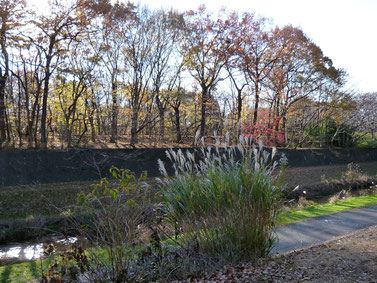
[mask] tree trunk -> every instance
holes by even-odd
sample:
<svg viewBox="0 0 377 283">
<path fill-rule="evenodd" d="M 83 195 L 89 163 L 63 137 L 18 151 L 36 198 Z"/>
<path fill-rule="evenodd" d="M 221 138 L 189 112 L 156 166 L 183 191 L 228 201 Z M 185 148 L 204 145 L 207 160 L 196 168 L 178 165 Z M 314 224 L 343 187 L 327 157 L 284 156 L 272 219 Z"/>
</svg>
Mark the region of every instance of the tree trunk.
<svg viewBox="0 0 377 283">
<path fill-rule="evenodd" d="M 89 121 L 91 129 L 91 138 L 92 142 L 95 142 L 95 138 L 96 134 L 95 131 L 95 127 L 93 115 L 93 113 L 91 116 L 89 112 L 89 114 Z"/>
<path fill-rule="evenodd" d="M 31 132 L 29 138 L 29 145 L 31 149 L 33 146 L 33 141 L 35 142 L 35 146 L 37 149 L 37 133 L 38 125 L 37 125 L 39 117 L 39 99 L 40 89 L 39 87 L 37 91 L 37 95 L 35 98 L 35 103 L 34 101 L 33 108 L 31 114 L 31 118 L 29 121 L 29 128 Z M 35 120 L 35 128 L 33 128 L 34 122 Z"/>
<path fill-rule="evenodd" d="M 205 136 L 206 124 L 206 105 L 208 98 L 208 88 L 202 85 L 202 93 L 201 110 L 201 115 L 200 132 L 200 136 L 203 137 Z"/>
<path fill-rule="evenodd" d="M 50 55 L 48 55 L 46 61 L 47 59 L 46 65 L 46 69 L 45 73 L 46 75 L 44 83 L 43 95 L 42 100 L 42 108 L 41 123 L 41 127 L 40 131 L 41 135 L 41 147 L 45 149 L 46 147 L 47 149 L 47 134 L 46 127 L 47 113 L 47 109 L 48 105 L 47 104 L 49 88 L 50 70 L 51 59 L 52 59 Z M 51 54 L 52 52 L 52 47 L 51 49 Z"/>
<path fill-rule="evenodd" d="M 180 125 L 180 111 L 178 107 L 176 108 L 174 108 L 175 116 L 176 135 L 176 142 L 179 143 L 180 143 L 182 139 Z"/>
<path fill-rule="evenodd" d="M 280 118 L 279 120 L 280 112 L 280 100 L 281 99 L 277 98 L 276 105 L 276 111 L 275 113 L 276 117 L 272 117 L 273 119 L 275 118 L 275 121 L 272 122 L 275 123 L 275 131 L 278 131 L 279 129 L 279 124 Z M 283 104 L 282 107 L 282 112 L 284 112 L 284 117 L 286 112 L 287 112 L 286 105 Z"/>
<path fill-rule="evenodd" d="M 163 141 L 165 136 L 165 110 L 164 108 L 160 108 L 159 111 L 160 121 L 159 119 L 160 134 L 159 132 L 161 140 Z"/>
<path fill-rule="evenodd" d="M 70 148 L 71 147 L 72 135 L 72 129 L 70 123 L 70 116 L 67 115 L 66 120 L 65 138 L 67 144 L 67 148 Z"/>
<path fill-rule="evenodd" d="M 328 136 L 328 122 L 326 118 L 325 123 L 325 134 L 324 132 L 325 136 L 324 138 L 325 140 L 325 146 L 328 146 L 329 145 Z"/>
<path fill-rule="evenodd" d="M 0 68 L 0 140 L 1 138 L 0 145 L 1 148 L 1 144 L 6 140 L 6 121 L 5 123 L 6 115 L 5 96 L 6 81 L 8 76 L 6 72 L 5 73 L 3 76 L 2 71 Z"/>
<path fill-rule="evenodd" d="M 133 109 L 131 121 L 131 140 L 130 142 L 131 146 L 135 146 L 138 142 L 138 131 L 137 133 L 138 127 L 138 113 L 137 109 Z"/>
<path fill-rule="evenodd" d="M 266 139 L 268 143 L 271 142 L 271 133 L 274 139 L 275 145 L 276 143 L 276 134 L 274 137 L 273 132 L 273 126 L 274 126 L 272 122 L 271 123 L 272 116 L 273 118 L 273 113 L 274 109 L 273 108 L 275 103 L 273 100 L 270 104 L 270 106 L 268 111 L 268 115 L 267 132 L 267 139 Z"/>
<path fill-rule="evenodd" d="M 28 119 L 28 148 L 32 148 L 33 146 L 33 121 L 32 121 Z"/>
<path fill-rule="evenodd" d="M 237 89 L 237 122 L 238 124 L 241 120 L 242 116 L 242 89 Z M 237 130 L 237 140 L 240 137 L 241 133 L 241 122 Z"/>
<path fill-rule="evenodd" d="M 22 115 L 21 112 L 22 112 L 21 109 L 21 85 L 19 81 L 18 82 L 18 101 L 17 105 L 18 109 L 17 118 L 17 124 L 19 139 L 19 147 L 21 150 L 22 146 L 22 138 L 23 132 L 22 134 L 21 116 Z"/>
<path fill-rule="evenodd" d="M 282 127 L 284 135 L 284 145 L 285 147 L 288 143 L 288 138 L 287 125 L 286 127 L 287 122 L 286 113 L 283 113 L 283 116 L 282 121 L 283 119 Z"/>
<path fill-rule="evenodd" d="M 342 143 L 343 143 L 341 147 L 347 147 L 346 140 L 346 130 L 343 131 L 342 139 Z"/>
<path fill-rule="evenodd" d="M 103 134 L 101 119 L 100 111 L 100 107 L 96 107 L 96 116 L 97 130 L 98 128 L 97 132 L 100 137 L 102 133 Z"/>
<path fill-rule="evenodd" d="M 242 90 L 236 90 L 238 91 L 237 98 L 237 122 L 241 120 L 242 110 Z"/>
<path fill-rule="evenodd" d="M 118 118 L 118 109 L 117 88 L 117 84 L 114 77 L 112 79 L 112 108 L 111 127 L 111 135 L 110 142 L 112 143 L 116 143 L 118 134 L 117 130 Z"/>
<path fill-rule="evenodd" d="M 11 124 L 9 123 L 7 111 L 5 109 L 5 120 L 7 140 L 9 144 L 10 143 L 12 139 L 11 138 L 11 133 L 12 129 L 11 128 Z M 13 148 L 14 146 L 14 142 L 15 142 L 13 139 Z"/>
<path fill-rule="evenodd" d="M 39 102 L 36 106 L 36 114 L 35 127 L 34 140 L 35 144 L 35 148 L 37 149 L 39 148 L 38 139 L 38 125 L 40 113 L 40 107 Z"/>
<path fill-rule="evenodd" d="M 29 106 L 29 94 L 27 88 L 25 91 L 25 105 L 27 117 L 27 134 L 28 144 L 28 148 L 32 148 L 33 144 L 33 123 L 30 118 L 31 118 Z"/>
<path fill-rule="evenodd" d="M 257 122 L 258 118 L 259 99 L 259 86 L 257 82 L 255 85 L 255 102 L 254 106 L 253 121 L 253 126 L 255 126 Z"/>
<path fill-rule="evenodd" d="M 156 97 L 156 103 L 158 108 L 159 114 L 159 127 L 160 133 L 159 133 L 161 140 L 164 140 L 165 132 L 165 108 L 163 104 L 159 98 L 158 94 Z"/>
</svg>

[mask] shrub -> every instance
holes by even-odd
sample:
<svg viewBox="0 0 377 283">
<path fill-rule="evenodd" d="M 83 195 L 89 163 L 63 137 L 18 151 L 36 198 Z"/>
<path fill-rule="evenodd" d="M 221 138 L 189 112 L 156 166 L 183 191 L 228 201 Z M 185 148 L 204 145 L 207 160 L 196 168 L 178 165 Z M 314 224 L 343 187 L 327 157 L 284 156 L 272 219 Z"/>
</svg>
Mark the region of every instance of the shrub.
<svg viewBox="0 0 377 283">
<path fill-rule="evenodd" d="M 183 153 L 181 149 L 177 151 L 171 150 L 167 151 L 168 158 L 172 161 L 175 172 L 175 177 L 168 177 L 163 163 L 159 161 L 161 171 L 164 175 L 164 179 L 161 183 L 161 189 L 170 222 L 180 230 L 182 242 L 195 242 L 200 250 L 217 258 L 225 258 L 232 261 L 254 259 L 258 257 L 268 255 L 275 240 L 273 233 L 282 206 L 281 199 L 283 166 L 278 174 L 274 173 L 279 162 L 271 163 L 277 150 L 272 148 L 272 155 L 265 151 L 260 141 L 259 148 L 252 144 L 252 140 L 241 136 L 237 146 L 229 146 L 229 134 L 227 134 L 226 140 L 221 146 L 218 137 L 214 149 L 210 147 L 202 147 L 199 151 L 201 158 L 189 152 Z"/>
<path fill-rule="evenodd" d="M 350 198 L 352 196 L 350 190 L 344 189 L 342 190 L 331 197 L 330 196 L 329 203 L 333 204 L 346 199 Z"/>
<path fill-rule="evenodd" d="M 75 209 L 71 217 L 73 226 L 77 228 L 80 234 L 78 243 L 65 250 L 58 250 L 54 253 L 55 261 L 50 267 L 50 279 L 55 280 L 62 278 L 82 282 L 126 282 L 143 279 L 142 270 L 136 263 L 141 249 L 139 248 L 143 241 L 147 242 L 148 234 L 144 232 L 143 225 L 147 225 L 152 208 L 149 199 L 149 194 L 146 182 L 146 173 L 137 178 L 129 171 L 113 167 L 110 171 L 113 176 L 113 180 L 102 179 L 100 185 L 94 188 L 89 195 L 82 194 L 79 198 L 79 204 Z M 76 273 L 68 272 L 75 269 Z"/>
<path fill-rule="evenodd" d="M 370 179 L 370 177 L 363 173 L 361 169 L 359 164 L 355 163 L 352 162 L 347 165 L 347 170 L 342 175 L 340 181 L 346 183 L 353 183 L 361 181 L 361 182 L 366 181 L 369 179 Z"/>
<path fill-rule="evenodd" d="M 316 204 L 315 202 L 311 200 L 307 200 L 304 196 L 300 196 L 297 202 L 294 206 L 294 208 L 300 209 L 304 209 L 314 205 Z"/>
</svg>

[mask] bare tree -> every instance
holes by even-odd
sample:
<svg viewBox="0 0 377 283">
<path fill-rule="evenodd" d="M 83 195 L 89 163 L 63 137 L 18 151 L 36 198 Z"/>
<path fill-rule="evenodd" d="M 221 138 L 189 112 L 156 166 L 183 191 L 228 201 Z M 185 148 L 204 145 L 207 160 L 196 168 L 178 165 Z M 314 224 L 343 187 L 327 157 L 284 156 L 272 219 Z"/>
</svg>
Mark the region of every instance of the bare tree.
<svg viewBox="0 0 377 283">
<path fill-rule="evenodd" d="M 360 94 L 355 97 L 356 101 L 356 109 L 350 116 L 349 122 L 351 125 L 355 125 L 362 131 L 370 134 L 375 142 L 377 139 L 377 93 L 373 92 L 371 93 L 366 93 Z"/>
<path fill-rule="evenodd" d="M 126 31 L 124 35 L 126 39 L 126 45 L 124 49 L 126 71 L 124 79 L 127 94 L 129 95 L 129 103 L 131 110 L 131 139 L 130 143 L 133 147 L 138 141 L 138 133 L 144 129 L 149 124 L 154 122 L 157 118 L 152 111 L 153 103 L 153 94 L 151 86 L 152 80 L 152 75 L 155 67 L 154 48 L 156 39 L 153 35 L 154 31 L 153 26 L 153 19 L 149 10 L 145 8 L 139 10 L 137 19 L 134 21 L 134 25 L 130 29 Z M 142 109 L 144 113 L 143 118 L 141 115 Z"/>
<path fill-rule="evenodd" d="M 226 63 L 227 57 L 227 51 L 229 43 L 224 36 L 226 25 L 221 25 L 221 22 L 213 20 L 211 16 L 206 10 L 205 6 L 201 6 L 197 11 L 189 11 L 186 16 L 187 21 L 186 26 L 189 40 L 187 40 L 185 48 L 187 51 L 186 58 L 186 65 L 190 71 L 191 75 L 200 86 L 201 90 L 201 112 L 200 135 L 205 137 L 206 127 L 206 119 L 207 105 L 211 97 L 211 93 L 219 82 L 226 78 L 220 75 Z"/>
<path fill-rule="evenodd" d="M 6 92 L 6 86 L 10 72 L 9 51 L 10 46 L 17 42 L 17 28 L 21 26 L 24 15 L 22 12 L 25 7 L 25 1 L 21 0 L 2 0 L 0 3 L 0 16 L 1 20 L 0 25 L 0 47 L 1 51 L 0 62 L 0 148 L 2 143 L 6 140 L 7 136 L 6 131 L 7 131 L 6 116 L 6 106 L 5 102 Z"/>
<path fill-rule="evenodd" d="M 78 0 L 71 3 L 60 0 L 53 0 L 50 4 L 50 11 L 45 15 L 39 15 L 39 17 L 32 22 L 38 30 L 38 34 L 35 38 L 30 35 L 30 40 L 41 50 L 44 56 L 44 82 L 42 100 L 41 129 L 40 128 L 41 138 L 41 146 L 46 149 L 47 145 L 47 117 L 49 89 L 50 79 L 57 67 L 62 55 L 69 51 L 70 45 L 77 37 L 81 33 L 81 29 L 86 21 L 86 16 L 82 12 L 85 2 Z"/>
<path fill-rule="evenodd" d="M 168 94 L 175 85 L 183 67 L 183 54 L 178 52 L 179 44 L 182 39 L 183 35 L 184 22 L 183 15 L 173 11 L 165 11 L 161 10 L 156 12 L 152 15 L 154 32 L 151 35 L 156 39 L 152 41 L 156 44 L 153 48 L 154 57 L 152 76 L 152 86 L 153 94 L 159 113 L 160 137 L 164 140 L 165 130 L 165 114 L 168 102 L 170 98 Z M 165 91 L 161 90 L 165 87 Z"/>
</svg>

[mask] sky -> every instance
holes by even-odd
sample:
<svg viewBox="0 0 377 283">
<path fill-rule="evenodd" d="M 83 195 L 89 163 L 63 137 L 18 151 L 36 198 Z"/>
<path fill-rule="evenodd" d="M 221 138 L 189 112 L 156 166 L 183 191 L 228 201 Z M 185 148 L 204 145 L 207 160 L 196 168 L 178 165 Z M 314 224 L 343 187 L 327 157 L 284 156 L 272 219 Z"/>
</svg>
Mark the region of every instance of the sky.
<svg viewBox="0 0 377 283">
<path fill-rule="evenodd" d="M 230 11 L 235 10 L 240 12 L 247 11 L 272 19 L 279 26 L 290 24 L 301 28 L 309 38 L 321 48 L 325 55 L 332 59 L 335 67 L 345 69 L 349 75 L 349 81 L 347 88 L 360 92 L 377 92 L 377 0 L 209 0 L 205 1 L 201 0 L 135 0 L 134 2 L 154 8 L 173 8 L 179 11 L 197 9 L 201 4 L 205 4 L 208 9 L 215 12 L 222 7 L 226 7 Z M 29 0 L 27 1 L 41 8 L 47 5 L 47 0 Z"/>
</svg>

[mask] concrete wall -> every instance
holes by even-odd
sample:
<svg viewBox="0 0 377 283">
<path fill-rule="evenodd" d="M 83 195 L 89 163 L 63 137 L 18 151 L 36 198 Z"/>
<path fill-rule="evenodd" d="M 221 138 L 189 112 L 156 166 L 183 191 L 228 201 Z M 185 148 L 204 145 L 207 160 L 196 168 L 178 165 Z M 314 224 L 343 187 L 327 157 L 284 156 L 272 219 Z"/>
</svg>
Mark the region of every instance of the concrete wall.
<svg viewBox="0 0 377 283">
<path fill-rule="evenodd" d="M 110 150 L 72 149 L 70 150 L 18 150 L 0 151 L 0 186 L 6 186 L 36 184 L 81 181 L 87 181 L 98 180 L 102 177 L 108 176 L 110 167 L 113 165 L 119 168 L 129 169 L 139 175 L 143 171 L 147 171 L 149 176 L 160 176 L 157 164 L 159 158 L 166 162 L 168 161 L 165 154 L 166 149 L 120 149 Z M 294 167 L 323 165 L 336 164 L 344 164 L 352 162 L 362 162 L 377 161 L 377 149 L 364 150 L 351 148 L 334 150 L 327 149 L 305 150 L 296 150 L 286 149 L 278 151 L 278 155 L 284 154 L 288 157 L 289 166 Z"/>
</svg>

